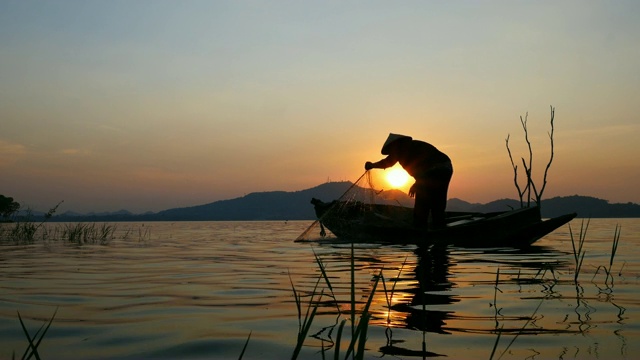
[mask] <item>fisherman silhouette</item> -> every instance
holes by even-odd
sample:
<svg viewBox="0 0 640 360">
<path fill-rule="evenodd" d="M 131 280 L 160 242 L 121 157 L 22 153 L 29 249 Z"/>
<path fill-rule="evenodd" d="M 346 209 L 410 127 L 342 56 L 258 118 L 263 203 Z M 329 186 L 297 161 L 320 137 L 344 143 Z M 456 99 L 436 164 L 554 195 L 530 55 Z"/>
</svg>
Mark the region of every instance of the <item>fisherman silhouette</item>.
<svg viewBox="0 0 640 360">
<path fill-rule="evenodd" d="M 380 152 L 387 157 L 377 162 L 365 162 L 365 169 L 370 170 L 374 168 L 385 169 L 399 163 L 415 180 L 409 191 L 411 198 L 415 196 L 414 213 L 414 226 L 425 229 L 429 229 L 429 214 L 432 219 L 431 228 L 436 229 L 446 226 L 445 212 L 448 188 L 453 172 L 452 162 L 448 156 L 429 143 L 422 141 L 414 140 L 409 136 L 390 133 Z"/>
</svg>

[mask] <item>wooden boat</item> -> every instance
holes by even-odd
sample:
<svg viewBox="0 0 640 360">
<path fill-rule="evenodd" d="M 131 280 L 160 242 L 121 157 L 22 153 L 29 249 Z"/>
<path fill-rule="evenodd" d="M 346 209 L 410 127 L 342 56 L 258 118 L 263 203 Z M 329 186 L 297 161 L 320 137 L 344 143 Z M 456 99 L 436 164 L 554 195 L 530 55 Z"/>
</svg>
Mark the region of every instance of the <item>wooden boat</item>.
<svg viewBox="0 0 640 360">
<path fill-rule="evenodd" d="M 443 244 L 467 247 L 526 247 L 575 218 L 576 212 L 549 219 L 542 219 L 538 207 L 523 208 L 509 211 L 488 213 L 468 212 L 446 212 L 447 226 L 441 229 L 425 230 L 412 226 L 413 209 L 401 206 L 378 204 L 368 204 L 356 201 L 350 202 L 335 201 L 326 203 L 314 198 L 311 202 L 322 228 L 321 235 L 326 236 L 325 227 L 339 239 L 357 242 L 367 242 L 401 244 Z"/>
</svg>

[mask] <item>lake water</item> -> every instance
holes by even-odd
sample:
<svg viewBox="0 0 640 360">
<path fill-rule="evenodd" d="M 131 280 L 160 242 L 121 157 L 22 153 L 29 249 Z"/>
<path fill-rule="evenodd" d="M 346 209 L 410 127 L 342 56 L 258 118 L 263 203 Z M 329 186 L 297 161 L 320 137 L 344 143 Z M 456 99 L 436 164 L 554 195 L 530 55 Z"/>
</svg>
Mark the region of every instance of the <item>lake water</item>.
<svg viewBox="0 0 640 360">
<path fill-rule="evenodd" d="M 21 357 L 28 344 L 17 316 L 18 310 L 32 335 L 58 311 L 38 350 L 42 358 L 193 358 L 238 359 L 250 333 L 244 359 L 289 359 L 296 344 L 299 320 L 291 283 L 302 297 L 302 315 L 319 278 L 316 300 L 325 291 L 299 358 L 312 359 L 332 358 L 340 322 L 347 318 L 341 346 L 343 358 L 351 329 L 351 246 L 345 245 L 292 242 L 312 222 L 308 221 L 283 222 L 184 222 L 116 223 L 115 237 L 106 245 L 93 244 L 77 245 L 56 241 L 37 241 L 28 245 L 3 244 L 0 249 L 0 358 Z M 640 350 L 640 263 L 640 219 L 591 219 L 584 247 L 586 253 L 576 286 L 574 281 L 575 265 L 568 224 L 523 251 L 511 249 L 418 249 L 412 246 L 385 246 L 358 244 L 353 250 L 355 300 L 359 312 L 371 292 L 376 276 L 381 272 L 385 283 L 379 282 L 371 304 L 365 359 L 445 356 L 455 359 L 489 359 L 495 346 L 493 358 L 514 359 L 634 359 Z M 616 225 L 622 229 L 610 279 L 599 266 L 608 266 Z M 327 295 L 331 293 L 316 262 L 314 252 L 323 263 L 337 302 Z M 583 220 L 576 219 L 570 223 L 576 240 Z"/>
</svg>

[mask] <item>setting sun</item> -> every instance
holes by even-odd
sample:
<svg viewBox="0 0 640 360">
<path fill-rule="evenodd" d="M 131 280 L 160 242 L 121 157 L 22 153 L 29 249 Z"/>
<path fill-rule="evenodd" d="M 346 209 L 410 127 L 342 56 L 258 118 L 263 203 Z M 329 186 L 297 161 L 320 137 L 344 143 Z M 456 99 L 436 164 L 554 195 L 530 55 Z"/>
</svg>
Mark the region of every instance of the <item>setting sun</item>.
<svg viewBox="0 0 640 360">
<path fill-rule="evenodd" d="M 392 187 L 396 188 L 400 188 L 407 184 L 408 180 L 409 180 L 410 176 L 404 169 L 400 168 L 392 168 L 386 175 L 386 180 Z"/>
</svg>

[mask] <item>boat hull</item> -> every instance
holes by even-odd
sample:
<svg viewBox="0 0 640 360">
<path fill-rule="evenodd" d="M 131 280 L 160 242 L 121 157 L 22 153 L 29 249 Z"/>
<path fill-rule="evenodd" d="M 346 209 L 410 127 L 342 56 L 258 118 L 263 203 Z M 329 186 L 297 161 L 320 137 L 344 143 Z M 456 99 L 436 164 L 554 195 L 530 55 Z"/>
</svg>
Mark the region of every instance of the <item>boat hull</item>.
<svg viewBox="0 0 640 360">
<path fill-rule="evenodd" d="M 412 226 L 412 209 L 400 206 L 362 203 L 358 202 L 348 203 L 336 201 L 327 204 L 317 199 L 311 199 L 320 224 L 340 239 L 355 242 L 368 242 L 398 244 L 414 244 L 421 245 L 442 244 L 469 247 L 526 247 L 575 218 L 575 213 L 565 215 L 549 219 L 542 219 L 538 207 L 525 208 L 509 211 L 492 213 L 446 212 L 447 226 L 436 230 L 425 230 Z"/>
</svg>

